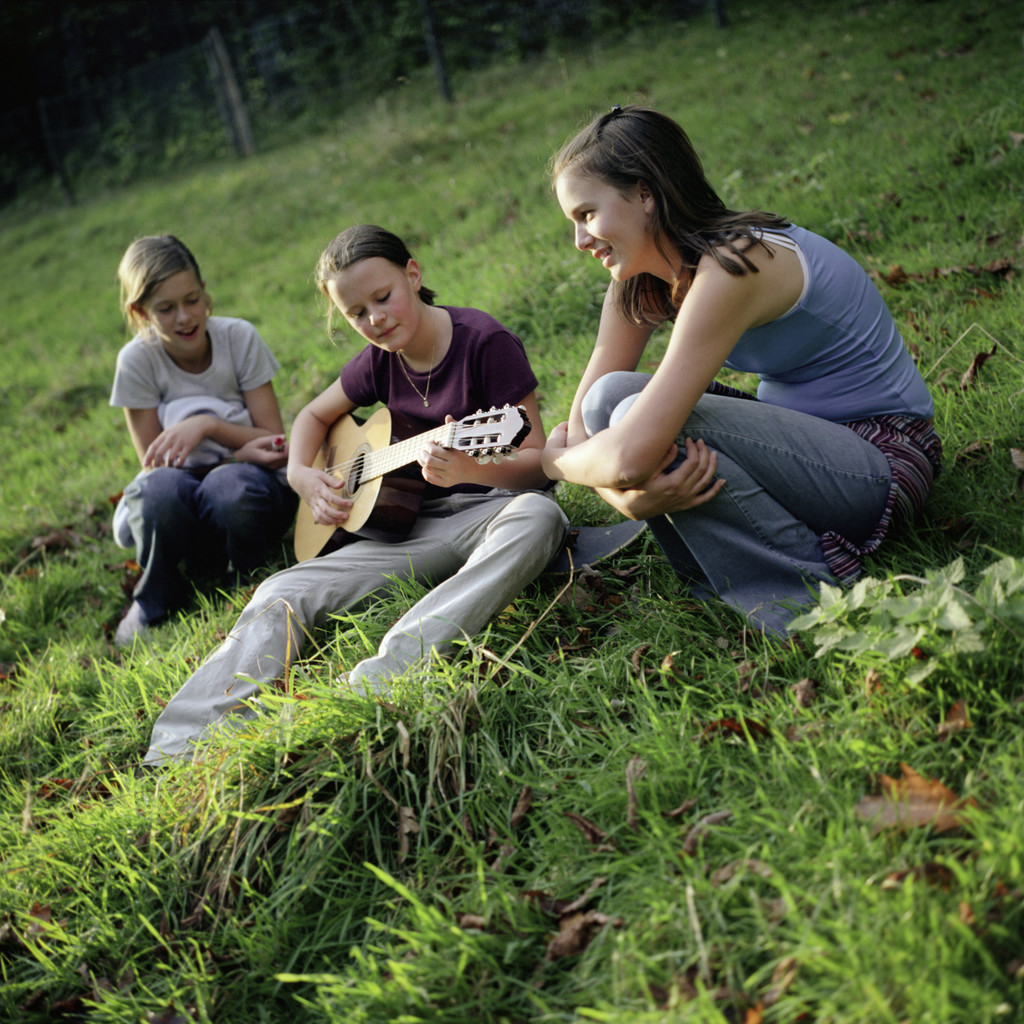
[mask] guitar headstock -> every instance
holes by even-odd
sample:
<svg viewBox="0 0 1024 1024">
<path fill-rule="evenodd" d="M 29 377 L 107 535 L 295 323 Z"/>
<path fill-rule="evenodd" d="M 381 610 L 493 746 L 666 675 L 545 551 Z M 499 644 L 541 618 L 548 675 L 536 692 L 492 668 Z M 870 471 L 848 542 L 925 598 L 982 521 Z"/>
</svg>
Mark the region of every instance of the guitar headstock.
<svg viewBox="0 0 1024 1024">
<path fill-rule="evenodd" d="M 499 409 L 493 407 L 487 411 L 479 411 L 448 425 L 454 428 L 450 442 L 444 445 L 481 460 L 491 457 L 509 456 L 527 436 L 532 428 L 523 406 L 505 406 Z"/>
</svg>

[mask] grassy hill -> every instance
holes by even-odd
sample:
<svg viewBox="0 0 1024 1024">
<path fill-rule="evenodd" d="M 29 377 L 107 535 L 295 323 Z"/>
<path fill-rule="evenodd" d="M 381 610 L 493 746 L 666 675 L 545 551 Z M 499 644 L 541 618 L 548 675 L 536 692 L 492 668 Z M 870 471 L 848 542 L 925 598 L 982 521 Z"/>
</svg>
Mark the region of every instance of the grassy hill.
<svg viewBox="0 0 1024 1024">
<path fill-rule="evenodd" d="M 0 418 L 0 814 L 0 1019 L 16 1021 L 421 1021 L 980 1022 L 1024 1019 L 1022 684 L 1024 657 L 1024 345 L 1020 329 L 1024 186 L 1024 73 L 1021 5 L 965 2 L 767 3 L 731 3 L 726 31 L 706 16 L 457 79 L 455 105 L 440 102 L 427 75 L 329 122 L 303 143 L 89 197 L 73 208 L 26 200 L 0 211 Z M 933 392 L 947 463 L 920 528 L 887 546 L 852 593 L 829 592 L 791 644 L 761 639 L 725 608 L 688 601 L 650 541 L 574 578 L 543 577 L 454 660 L 401 680 L 390 703 L 349 697 L 333 681 L 375 645 L 411 595 L 380 602 L 325 629 L 289 692 L 267 695 L 260 725 L 228 737 L 203 764 L 146 774 L 137 768 L 156 714 L 246 602 L 245 592 L 211 593 L 128 654 L 113 650 L 107 636 L 127 600 L 125 555 L 109 538 L 110 501 L 135 472 L 122 414 L 106 405 L 116 353 L 123 340 L 114 271 L 135 235 L 171 230 L 196 252 L 218 312 L 252 319 L 284 366 L 275 384 L 288 421 L 358 347 L 351 335 L 328 337 L 311 278 L 320 249 L 348 223 L 375 221 L 407 238 L 442 302 L 482 306 L 522 335 L 541 381 L 541 407 L 549 427 L 565 416 L 593 338 L 606 274 L 577 252 L 544 175 L 552 150 L 594 112 L 627 101 L 650 102 L 686 126 L 729 205 L 775 210 L 843 245 L 875 276 Z M 580 488 L 558 493 L 575 522 L 602 522 L 610 511 Z"/>
</svg>

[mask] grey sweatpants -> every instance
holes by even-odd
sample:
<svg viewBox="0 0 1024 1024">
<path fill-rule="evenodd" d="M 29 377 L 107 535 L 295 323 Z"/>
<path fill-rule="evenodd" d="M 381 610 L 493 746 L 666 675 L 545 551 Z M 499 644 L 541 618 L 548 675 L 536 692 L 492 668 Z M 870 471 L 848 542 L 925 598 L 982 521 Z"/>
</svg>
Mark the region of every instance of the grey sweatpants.
<svg viewBox="0 0 1024 1024">
<path fill-rule="evenodd" d="M 563 541 L 567 520 L 549 493 L 493 491 L 482 494 L 457 494 L 426 503 L 408 539 L 393 544 L 359 539 L 332 553 L 285 569 L 262 583 L 225 640 L 189 678 L 162 711 L 155 724 L 146 764 L 190 756 L 192 745 L 229 715 L 239 721 L 256 713 L 249 702 L 263 685 L 281 677 L 302 650 L 307 631 L 324 621 L 329 614 L 350 609 L 363 599 L 393 586 L 393 579 L 414 579 L 433 588 L 386 633 L 377 655 L 359 662 L 349 674 L 349 681 L 372 690 L 434 651 L 446 652 L 455 640 L 474 635 L 548 564 Z"/>
</svg>

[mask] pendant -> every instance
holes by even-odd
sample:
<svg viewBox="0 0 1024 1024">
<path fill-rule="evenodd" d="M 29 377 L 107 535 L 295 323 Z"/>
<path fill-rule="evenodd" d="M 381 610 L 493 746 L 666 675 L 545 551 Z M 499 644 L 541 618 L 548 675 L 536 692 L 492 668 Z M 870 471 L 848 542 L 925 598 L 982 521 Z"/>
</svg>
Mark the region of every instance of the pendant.
<svg viewBox="0 0 1024 1024">
<path fill-rule="evenodd" d="M 429 407 L 429 402 L 425 399 L 424 398 L 423 403 L 424 407 Z"/>
</svg>

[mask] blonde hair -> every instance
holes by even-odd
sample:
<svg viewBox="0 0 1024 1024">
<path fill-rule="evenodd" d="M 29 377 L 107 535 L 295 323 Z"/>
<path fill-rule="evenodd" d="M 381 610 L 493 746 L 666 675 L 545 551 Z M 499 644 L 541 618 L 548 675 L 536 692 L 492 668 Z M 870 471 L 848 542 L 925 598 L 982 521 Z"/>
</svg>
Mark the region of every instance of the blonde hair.
<svg viewBox="0 0 1024 1024">
<path fill-rule="evenodd" d="M 173 235 L 153 235 L 139 238 L 130 245 L 122 257 L 118 269 L 121 305 L 128 327 L 135 332 L 144 329 L 149 322 L 141 310 L 161 283 L 177 273 L 187 270 L 193 271 L 204 293 L 208 312 L 212 311 L 212 302 L 206 293 L 198 263 L 189 249 Z"/>
</svg>

